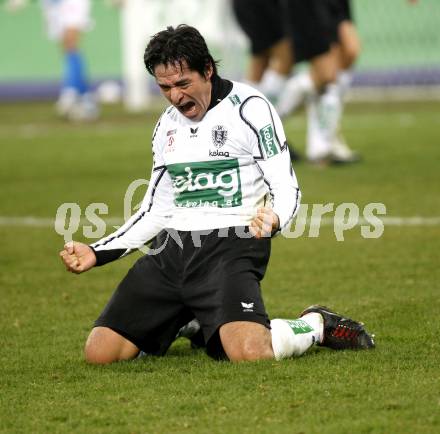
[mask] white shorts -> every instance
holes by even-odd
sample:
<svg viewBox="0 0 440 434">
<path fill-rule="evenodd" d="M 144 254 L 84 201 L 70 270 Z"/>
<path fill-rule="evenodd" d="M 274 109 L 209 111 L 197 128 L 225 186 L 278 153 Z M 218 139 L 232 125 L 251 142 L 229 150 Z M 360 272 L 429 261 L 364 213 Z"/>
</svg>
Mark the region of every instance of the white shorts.
<svg viewBox="0 0 440 434">
<path fill-rule="evenodd" d="M 90 16 L 91 3 L 90 0 L 41 0 L 43 12 L 46 21 L 48 36 L 52 39 L 60 39 L 67 28 L 74 28 L 83 31 L 89 30 L 92 26 L 93 23 Z"/>
</svg>

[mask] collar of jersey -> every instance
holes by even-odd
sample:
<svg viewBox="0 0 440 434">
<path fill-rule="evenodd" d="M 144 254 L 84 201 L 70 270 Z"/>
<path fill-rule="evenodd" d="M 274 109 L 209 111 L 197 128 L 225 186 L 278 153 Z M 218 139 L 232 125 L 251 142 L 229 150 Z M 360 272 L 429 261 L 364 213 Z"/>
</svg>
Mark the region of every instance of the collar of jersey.
<svg viewBox="0 0 440 434">
<path fill-rule="evenodd" d="M 217 75 L 214 75 L 211 79 L 212 84 L 211 95 L 211 101 L 207 111 L 211 110 L 213 108 L 218 104 L 231 92 L 233 85 L 231 81 L 224 79 Z"/>
</svg>

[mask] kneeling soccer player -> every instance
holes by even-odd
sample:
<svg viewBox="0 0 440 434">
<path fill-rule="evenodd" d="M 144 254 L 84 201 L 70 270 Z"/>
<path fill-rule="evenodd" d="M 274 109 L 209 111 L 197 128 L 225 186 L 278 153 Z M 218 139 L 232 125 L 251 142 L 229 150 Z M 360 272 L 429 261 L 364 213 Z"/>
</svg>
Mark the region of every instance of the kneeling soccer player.
<svg viewBox="0 0 440 434">
<path fill-rule="evenodd" d="M 147 70 L 154 76 L 162 94 L 171 104 L 160 117 L 153 134 L 153 167 L 148 190 L 139 211 L 114 233 L 89 246 L 78 242 L 68 243 L 60 254 L 69 272 L 80 273 L 122 257 L 153 239 L 150 253 L 139 259 L 124 278 L 96 322 L 85 346 L 86 361 L 101 364 L 134 358 L 142 351 L 148 354 L 163 355 L 174 340 L 180 328 L 196 317 L 200 324 L 208 354 L 214 357 L 226 356 L 232 361 L 268 359 L 300 355 L 316 342 L 335 347 L 365 348 L 373 345 L 372 340 L 360 324 L 317 306 L 306 310 L 299 320 L 269 320 L 259 288 L 270 256 L 271 237 L 288 225 L 298 209 L 300 197 L 297 181 L 292 168 L 281 121 L 270 102 L 259 92 L 247 85 L 223 79 L 218 75 L 216 65 L 201 34 L 193 27 L 182 25 L 159 32 L 151 39 L 146 49 L 144 59 Z"/>
</svg>

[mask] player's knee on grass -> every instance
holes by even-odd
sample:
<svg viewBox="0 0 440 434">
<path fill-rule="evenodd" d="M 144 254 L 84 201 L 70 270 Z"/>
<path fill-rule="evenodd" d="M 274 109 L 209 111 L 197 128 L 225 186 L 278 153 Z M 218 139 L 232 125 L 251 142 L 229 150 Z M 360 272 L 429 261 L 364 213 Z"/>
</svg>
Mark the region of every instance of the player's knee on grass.
<svg viewBox="0 0 440 434">
<path fill-rule="evenodd" d="M 93 364 L 107 364 L 118 361 L 133 359 L 139 353 L 139 349 L 132 343 L 111 329 L 106 327 L 95 327 L 91 332 L 86 342 L 84 351 L 86 362 Z"/>
<path fill-rule="evenodd" d="M 220 328 L 220 338 L 225 352 L 230 361 L 236 362 L 243 361 L 253 361 L 274 358 L 271 342 L 271 335 L 269 330 L 263 325 L 256 323 L 244 321 L 238 321 L 225 324 Z"/>
</svg>

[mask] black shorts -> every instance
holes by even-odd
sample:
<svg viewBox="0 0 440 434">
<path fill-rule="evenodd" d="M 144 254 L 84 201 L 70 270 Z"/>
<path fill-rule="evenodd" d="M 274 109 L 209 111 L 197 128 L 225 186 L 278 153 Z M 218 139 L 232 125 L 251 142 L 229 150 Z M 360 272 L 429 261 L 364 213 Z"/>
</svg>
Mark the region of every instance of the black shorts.
<svg viewBox="0 0 440 434">
<path fill-rule="evenodd" d="M 280 1 L 274 0 L 233 0 L 232 5 L 237 20 L 240 26 L 250 41 L 250 47 L 252 54 L 259 54 L 271 47 L 282 39 L 287 37 L 284 27 L 283 14 L 283 9 L 281 8 Z"/>
<path fill-rule="evenodd" d="M 330 8 L 333 19 L 335 25 L 339 25 L 343 21 L 352 21 L 352 16 L 350 0 L 330 0 Z"/>
<path fill-rule="evenodd" d="M 234 321 L 249 321 L 259 323 L 270 328 L 270 322 L 264 306 L 260 288 L 260 281 L 264 276 L 270 254 L 270 238 L 256 240 L 242 228 L 227 228 L 212 231 L 211 233 L 201 232 L 162 231 L 156 238 L 151 247 L 160 253 L 153 255 L 147 254 L 139 259 L 121 282 L 94 325 L 109 327 L 132 342 L 140 349 L 148 354 L 163 355 L 168 349 L 180 328 L 195 317 L 200 321 L 208 353 L 214 357 L 220 357 L 224 354 L 217 331 L 221 325 Z"/>
<path fill-rule="evenodd" d="M 329 51 L 332 44 L 338 42 L 338 28 L 340 23 L 345 20 L 351 20 L 351 13 L 349 0 L 287 0 L 286 5 L 286 26 L 293 41 L 295 62 L 300 62 L 306 60 L 310 60 Z"/>
</svg>

